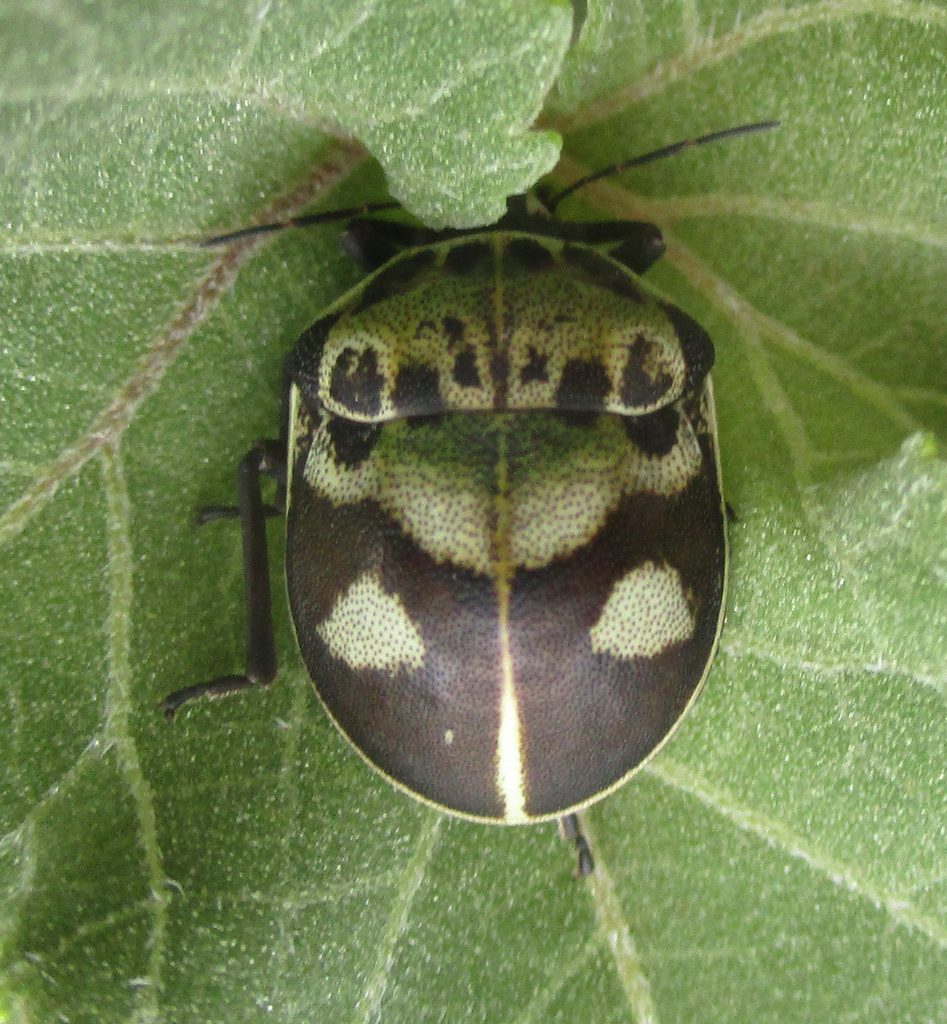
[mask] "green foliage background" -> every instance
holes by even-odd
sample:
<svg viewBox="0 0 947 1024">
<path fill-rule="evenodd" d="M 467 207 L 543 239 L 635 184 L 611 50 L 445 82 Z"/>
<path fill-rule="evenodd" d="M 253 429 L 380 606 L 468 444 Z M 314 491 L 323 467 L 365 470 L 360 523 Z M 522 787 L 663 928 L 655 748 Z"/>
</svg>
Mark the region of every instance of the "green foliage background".
<svg viewBox="0 0 947 1024">
<path fill-rule="evenodd" d="M 538 0 L 333 0 L 278 2 L 12 1 L 0 10 L 0 309 L 0 819 L 0 1021 L 342 1022 L 913 1022 L 947 1020 L 947 469 L 941 448 L 947 429 L 947 5 L 904 2 L 589 3 L 577 9 Z M 194 507 L 229 500 L 235 463 L 254 438 L 275 433 L 279 362 L 301 329 L 357 276 L 335 244 L 339 227 L 291 233 L 223 255 L 188 241 L 290 209 L 386 198 L 383 174 L 344 135 L 359 139 L 384 168 L 391 192 L 431 224 L 485 222 L 556 162 L 556 132 L 565 140 L 557 179 L 705 131 L 776 116 L 781 129 L 685 153 L 589 190 L 573 214 L 653 218 L 665 232 L 669 251 L 650 279 L 708 327 L 719 349 L 715 378 L 727 493 L 734 507 L 732 592 L 722 648 L 701 700 L 673 741 L 638 778 L 584 816 L 600 869 L 583 883 L 552 827 L 493 829 L 443 818 L 390 789 L 339 739 L 320 708 L 293 649 L 285 608 L 277 601 L 282 677 L 268 692 L 191 708 L 169 729 L 156 709 L 166 691 L 242 664 L 239 538 L 230 523 L 192 528 Z"/>
</svg>

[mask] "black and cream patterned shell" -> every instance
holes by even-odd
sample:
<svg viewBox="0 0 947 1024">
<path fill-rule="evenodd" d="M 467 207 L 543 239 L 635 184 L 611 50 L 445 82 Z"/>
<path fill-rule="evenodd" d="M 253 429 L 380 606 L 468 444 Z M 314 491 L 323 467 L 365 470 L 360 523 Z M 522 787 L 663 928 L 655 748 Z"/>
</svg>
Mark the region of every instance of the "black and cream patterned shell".
<svg viewBox="0 0 947 1024">
<path fill-rule="evenodd" d="M 500 222 L 486 228 L 431 229 L 395 214 L 393 201 L 326 211 L 207 239 L 212 246 L 283 229 L 346 221 L 342 244 L 368 275 L 301 334 L 284 367 L 284 424 L 278 439 L 257 441 L 239 463 L 237 505 L 202 508 L 199 519 L 240 518 L 247 616 L 245 671 L 182 687 L 161 702 L 167 719 L 187 702 L 269 684 L 277 675 L 266 532 L 267 519 L 286 504 L 286 583 L 299 650 L 326 711 L 357 752 L 391 783 L 443 812 L 508 825 L 560 817 L 563 834 L 575 844 L 580 874 L 594 870 L 594 859 L 575 812 L 607 795 L 642 767 L 674 732 L 709 674 L 723 621 L 729 555 L 712 384 L 713 344 L 694 319 L 652 291 L 640 278 L 665 251 L 658 225 L 630 220 L 567 222 L 553 215 L 564 199 L 593 182 L 698 145 L 776 127 L 763 120 L 686 140 L 601 168 L 542 202 L 534 195 L 511 196 Z M 274 503 L 263 500 L 262 477 L 278 481 Z"/>
<path fill-rule="evenodd" d="M 512 823 L 559 817 L 606 795 L 633 773 L 665 742 L 702 686 L 720 633 L 726 572 L 726 533 L 711 385 L 712 341 L 694 319 L 653 295 L 630 268 L 583 243 L 500 228 L 407 250 L 351 291 L 301 336 L 292 358 L 286 576 L 297 639 L 314 686 L 334 721 L 362 755 L 394 784 L 440 809 L 479 820 Z"/>
<path fill-rule="evenodd" d="M 542 409 L 608 412 L 639 417 L 677 401 L 707 375 L 713 360 L 713 347 L 704 330 L 682 311 L 654 296 L 627 267 L 585 244 L 510 231 L 497 231 L 423 247 L 395 258 L 333 306 L 308 330 L 305 348 L 318 359 L 304 367 L 311 393 L 328 412 L 354 421 L 373 422 L 453 411 L 467 412 Z"/>
</svg>

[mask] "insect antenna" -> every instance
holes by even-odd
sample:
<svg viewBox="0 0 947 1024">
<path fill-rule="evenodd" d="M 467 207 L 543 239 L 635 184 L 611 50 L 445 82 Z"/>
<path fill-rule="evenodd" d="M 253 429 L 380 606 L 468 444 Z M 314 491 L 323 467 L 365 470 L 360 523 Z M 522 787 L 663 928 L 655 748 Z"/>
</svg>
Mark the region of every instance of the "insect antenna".
<svg viewBox="0 0 947 1024">
<path fill-rule="evenodd" d="M 729 138 L 772 129 L 780 125 L 778 120 L 769 120 L 729 128 L 694 138 L 686 139 L 639 156 L 615 163 L 576 181 L 554 196 L 545 204 L 548 212 L 552 213 L 561 201 L 579 189 L 593 182 L 616 174 L 628 169 L 656 161 L 675 154 L 685 149 Z"/>
<path fill-rule="evenodd" d="M 214 247 L 224 245 L 239 239 L 258 236 L 296 227 L 304 227 L 362 216 L 382 211 L 401 208 L 398 202 L 387 202 L 364 204 L 360 206 L 295 217 L 283 221 L 253 226 L 205 239 L 200 242 L 201 247 Z"/>
<path fill-rule="evenodd" d="M 610 165 L 573 183 L 553 197 L 545 206 L 551 214 L 559 203 L 578 189 L 590 183 L 613 175 L 630 168 L 643 165 L 672 155 L 685 149 L 728 138 L 771 129 L 780 124 L 775 119 L 730 128 L 695 138 L 690 138 L 636 157 Z M 291 218 L 283 221 L 253 226 L 205 239 L 200 242 L 201 247 L 211 248 L 228 244 L 239 239 L 255 237 L 291 228 L 311 226 L 401 208 L 399 203 L 391 201 L 369 204 Z"/>
</svg>

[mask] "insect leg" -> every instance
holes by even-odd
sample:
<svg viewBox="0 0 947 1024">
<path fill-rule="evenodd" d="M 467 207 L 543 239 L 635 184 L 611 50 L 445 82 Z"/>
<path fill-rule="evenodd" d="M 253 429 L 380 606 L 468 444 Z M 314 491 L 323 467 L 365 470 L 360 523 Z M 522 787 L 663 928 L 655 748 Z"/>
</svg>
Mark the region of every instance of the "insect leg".
<svg viewBox="0 0 947 1024">
<path fill-rule="evenodd" d="M 238 503 L 235 511 L 241 522 L 244 587 L 246 610 L 246 653 L 245 672 L 241 675 L 228 675 L 178 690 L 164 698 L 160 705 L 167 719 L 171 720 L 180 706 L 200 697 L 215 698 L 257 685 L 267 685 L 275 678 L 277 667 L 272 621 L 268 555 L 265 524 L 268 513 L 280 510 L 264 504 L 261 492 L 261 474 L 285 480 L 285 445 L 276 441 L 258 441 L 241 460 L 238 472 Z M 233 518 L 231 509 L 214 508 L 202 510 L 201 522 L 216 518 Z"/>
</svg>

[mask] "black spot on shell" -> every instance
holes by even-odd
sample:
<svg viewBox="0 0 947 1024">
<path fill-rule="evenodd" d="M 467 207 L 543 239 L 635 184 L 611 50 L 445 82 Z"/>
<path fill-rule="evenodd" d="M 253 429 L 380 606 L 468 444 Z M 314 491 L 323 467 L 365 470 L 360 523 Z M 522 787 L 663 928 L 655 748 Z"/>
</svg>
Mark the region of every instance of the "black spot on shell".
<svg viewBox="0 0 947 1024">
<path fill-rule="evenodd" d="M 570 411 L 557 411 L 552 414 L 556 416 L 568 427 L 578 429 L 588 429 L 593 427 L 597 424 L 599 417 L 599 413 L 592 411 L 580 411 L 572 410 Z"/>
<path fill-rule="evenodd" d="M 325 342 L 334 326 L 343 315 L 343 311 L 337 311 L 320 318 L 302 333 L 295 346 L 296 364 L 300 365 L 307 360 L 316 362 L 320 359 Z"/>
<path fill-rule="evenodd" d="M 620 296 L 634 301 L 639 304 L 643 304 L 644 300 L 641 292 L 631 273 L 610 259 L 588 247 L 566 244 L 562 251 L 563 261 L 571 270 L 590 284 L 607 289 Z"/>
<path fill-rule="evenodd" d="M 490 359 L 490 368 L 491 380 L 495 389 L 495 407 L 505 409 L 508 395 L 509 359 L 506 352 L 493 352 Z"/>
<path fill-rule="evenodd" d="M 444 316 L 441 321 L 442 327 L 447 339 L 447 343 L 448 351 L 453 351 L 455 347 L 463 341 L 465 330 L 465 324 L 461 319 L 451 316 Z"/>
<path fill-rule="evenodd" d="M 286 361 L 285 370 L 290 380 L 297 385 L 311 407 L 318 407 L 318 373 L 326 339 L 343 313 L 335 312 L 319 319 L 305 331 L 300 336 Z"/>
<path fill-rule="evenodd" d="M 361 309 L 366 309 L 378 302 L 409 290 L 424 276 L 434 268 L 437 259 L 435 250 L 426 248 L 386 265 L 366 286 L 361 297 Z"/>
<path fill-rule="evenodd" d="M 650 340 L 640 331 L 634 341 L 628 348 L 627 357 L 622 376 L 619 396 L 624 406 L 631 408 L 645 408 L 659 402 L 666 394 L 673 383 L 673 377 L 667 372 L 658 372 L 654 379 L 645 371 L 644 366 L 652 346 Z"/>
<path fill-rule="evenodd" d="M 444 262 L 444 269 L 447 273 L 463 276 L 471 275 L 491 265 L 494 259 L 494 254 L 491 246 L 486 241 L 474 241 L 452 246 L 446 254 Z"/>
<path fill-rule="evenodd" d="M 529 346 L 529 360 L 520 372 L 520 381 L 522 385 L 534 382 L 548 382 L 548 374 L 547 370 L 548 356 L 539 354 L 533 346 Z"/>
<path fill-rule="evenodd" d="M 453 377 L 456 384 L 461 387 L 480 387 L 480 380 L 476 360 L 476 353 L 473 347 L 469 346 L 455 356 L 453 372 Z"/>
<path fill-rule="evenodd" d="M 415 364 L 402 367 L 398 372 L 392 394 L 392 400 L 399 415 L 405 417 L 416 415 L 427 415 L 439 412 L 446 407 L 440 392 L 437 371 L 425 365 Z"/>
<path fill-rule="evenodd" d="M 376 416 L 380 410 L 384 376 L 378 371 L 377 356 L 373 348 L 369 347 L 360 350 L 348 347 L 340 352 L 332 369 L 330 385 L 330 394 L 335 401 L 354 414 Z"/>
<path fill-rule="evenodd" d="M 632 443 L 647 455 L 658 457 L 666 456 L 676 444 L 679 422 L 679 414 L 674 406 L 667 406 L 655 412 L 642 416 L 631 416 L 623 417 L 626 435 Z"/>
<path fill-rule="evenodd" d="M 665 252 L 665 245 L 660 231 L 655 225 L 638 222 L 636 236 L 628 239 L 608 251 L 611 258 L 617 260 L 637 274 L 644 274 Z"/>
<path fill-rule="evenodd" d="M 420 415 L 408 417 L 405 422 L 410 430 L 416 430 L 420 428 L 436 428 L 442 424 L 445 418 L 445 414 L 435 414 L 423 416 Z"/>
<path fill-rule="evenodd" d="M 376 443 L 381 430 L 381 425 L 373 424 L 354 423 L 337 417 L 331 417 L 327 425 L 327 429 L 332 445 L 336 462 L 350 469 L 355 468 L 370 455 Z"/>
<path fill-rule="evenodd" d="M 599 361 L 591 360 L 572 359 L 566 362 L 556 394 L 556 405 L 561 409 L 598 410 L 602 408 L 610 389 L 610 384 L 605 367 Z"/>
<path fill-rule="evenodd" d="M 685 360 L 688 392 L 694 391 L 708 374 L 714 362 L 715 356 L 714 346 L 707 332 L 692 318 L 682 310 L 669 303 L 660 303 L 670 320 L 679 340 Z"/>
<path fill-rule="evenodd" d="M 514 237 L 508 242 L 503 253 L 503 272 L 519 270 L 524 270 L 531 273 L 537 273 L 551 268 L 556 262 L 554 255 L 547 246 L 537 239 L 521 237 Z"/>
<path fill-rule="evenodd" d="M 540 316 L 536 318 L 534 326 L 535 330 L 550 333 L 556 330 L 563 324 L 575 324 L 579 321 L 576 317 L 568 314 L 557 314 L 551 317 L 546 317 Z"/>
</svg>

